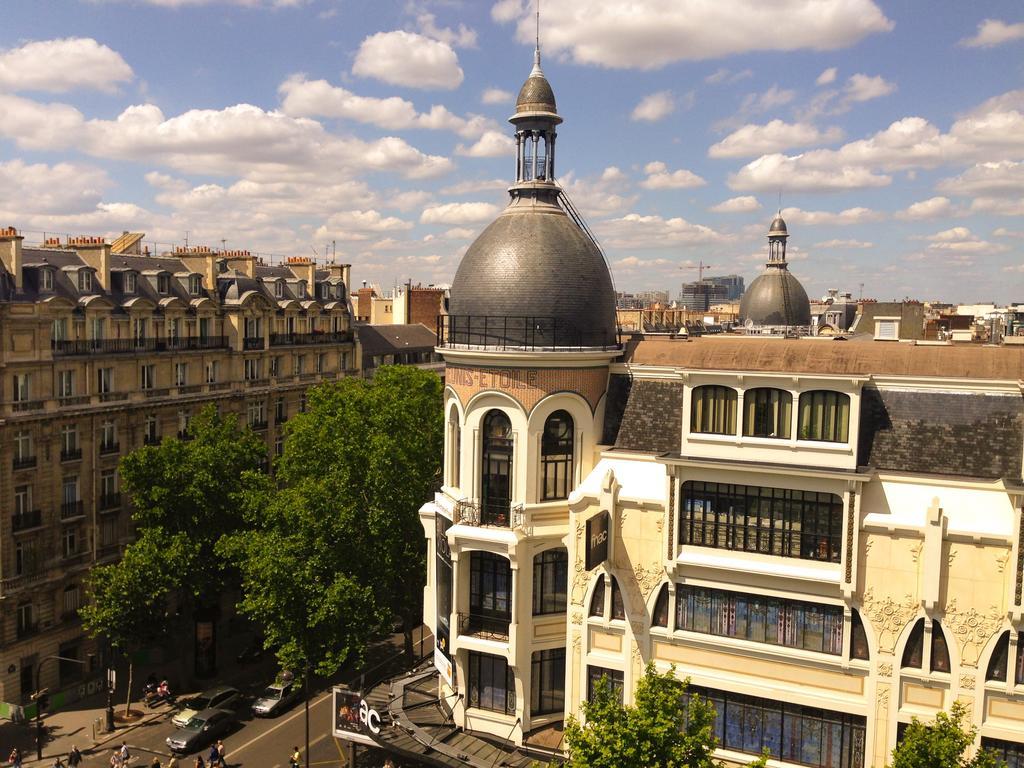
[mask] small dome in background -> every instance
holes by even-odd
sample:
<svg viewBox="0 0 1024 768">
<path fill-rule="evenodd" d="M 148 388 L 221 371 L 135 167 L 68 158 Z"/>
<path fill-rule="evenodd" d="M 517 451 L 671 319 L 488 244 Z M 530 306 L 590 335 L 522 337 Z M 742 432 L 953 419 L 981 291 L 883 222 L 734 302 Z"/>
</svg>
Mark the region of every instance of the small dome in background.
<svg viewBox="0 0 1024 768">
<path fill-rule="evenodd" d="M 771 223 L 769 230 L 769 235 L 785 234 L 788 235 L 787 225 L 779 212 Z"/>
<path fill-rule="evenodd" d="M 539 50 L 535 55 L 534 66 L 529 76 L 521 88 L 516 101 L 516 113 L 522 113 L 540 112 L 557 114 L 554 92 L 540 67 Z"/>
</svg>

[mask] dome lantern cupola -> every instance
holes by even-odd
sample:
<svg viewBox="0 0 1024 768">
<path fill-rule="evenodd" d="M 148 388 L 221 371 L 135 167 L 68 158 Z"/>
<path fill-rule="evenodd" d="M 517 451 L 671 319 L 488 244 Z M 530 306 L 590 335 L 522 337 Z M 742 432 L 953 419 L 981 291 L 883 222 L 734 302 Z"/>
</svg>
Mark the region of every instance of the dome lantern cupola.
<svg viewBox="0 0 1024 768">
<path fill-rule="evenodd" d="M 517 149 L 516 184 L 538 181 L 550 181 L 554 179 L 554 151 L 557 126 L 563 119 L 558 115 L 553 91 L 541 68 L 539 46 L 535 51 L 533 68 L 520 90 L 516 104 L 516 112 L 509 120 L 516 128 L 515 136 Z"/>
<path fill-rule="evenodd" d="M 809 301 L 805 290 L 799 281 L 788 269 L 786 258 L 786 243 L 789 236 L 786 224 L 779 212 L 770 224 L 768 233 L 769 255 L 764 272 L 751 283 L 741 299 L 739 313 L 740 319 L 748 329 L 791 329 L 809 326 L 811 321 Z"/>
</svg>

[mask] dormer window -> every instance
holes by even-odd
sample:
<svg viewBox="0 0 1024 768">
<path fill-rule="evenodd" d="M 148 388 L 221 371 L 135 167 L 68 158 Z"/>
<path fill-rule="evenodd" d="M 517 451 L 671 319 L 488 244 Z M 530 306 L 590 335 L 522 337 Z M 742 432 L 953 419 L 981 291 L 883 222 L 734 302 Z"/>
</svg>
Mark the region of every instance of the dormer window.
<svg viewBox="0 0 1024 768">
<path fill-rule="evenodd" d="M 54 278 L 52 270 L 48 268 L 42 268 L 40 271 L 40 290 L 45 291 L 52 291 L 54 284 Z"/>
<path fill-rule="evenodd" d="M 93 288 L 92 272 L 87 269 L 83 269 L 78 271 L 78 289 L 82 292 L 91 292 Z"/>
<path fill-rule="evenodd" d="M 297 288 L 296 290 L 298 297 L 303 298 L 307 295 L 305 289 L 306 288 L 305 283 L 301 282 L 297 284 Z"/>
<path fill-rule="evenodd" d="M 134 294 L 137 289 L 137 276 L 135 272 L 125 272 L 124 274 L 123 281 L 124 293 L 129 294 Z"/>
<path fill-rule="evenodd" d="M 320 297 L 325 300 L 330 298 L 331 294 L 331 286 L 327 284 L 320 284 Z"/>
<path fill-rule="evenodd" d="M 157 276 L 157 284 L 158 294 L 165 295 L 170 292 L 170 276 L 166 274 L 161 274 Z"/>
<path fill-rule="evenodd" d="M 201 294 L 202 290 L 202 277 L 199 275 L 191 275 L 189 278 L 189 293 L 193 296 L 197 296 Z"/>
<path fill-rule="evenodd" d="M 274 289 L 275 297 L 282 298 L 284 294 L 284 280 L 277 280 L 274 285 Z"/>
</svg>

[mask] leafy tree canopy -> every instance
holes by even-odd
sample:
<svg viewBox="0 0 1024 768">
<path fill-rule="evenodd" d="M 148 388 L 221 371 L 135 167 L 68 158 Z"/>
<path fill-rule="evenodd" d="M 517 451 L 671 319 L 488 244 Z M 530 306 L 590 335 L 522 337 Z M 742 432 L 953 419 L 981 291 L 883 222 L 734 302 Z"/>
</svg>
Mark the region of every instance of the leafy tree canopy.
<svg viewBox="0 0 1024 768">
<path fill-rule="evenodd" d="M 244 583 L 241 609 L 264 627 L 268 646 L 277 646 L 282 665 L 298 670 L 307 663 L 320 674 L 331 674 L 347 658 L 359 657 L 370 635 L 394 614 L 403 616 L 410 631 L 419 614 L 425 570 L 423 533 L 418 516 L 419 507 L 439 485 L 443 428 L 440 379 L 432 373 L 400 366 L 379 368 L 373 381 L 349 378 L 310 390 L 307 412 L 289 421 L 284 451 L 276 465 L 275 480 L 252 485 L 245 498 L 246 532 L 225 539 L 219 552 L 239 565 Z"/>
<path fill-rule="evenodd" d="M 1002 768 L 1006 765 L 989 750 L 980 750 L 972 757 L 966 757 L 967 752 L 974 742 L 977 728 L 964 726 L 969 712 L 963 703 L 955 701 L 949 713 L 939 711 L 933 723 L 925 724 L 915 718 L 907 728 L 902 739 L 893 751 L 891 768 Z"/>
<path fill-rule="evenodd" d="M 688 681 L 679 681 L 673 668 L 663 674 L 657 673 L 652 663 L 648 665 L 636 689 L 635 705 L 622 705 L 617 692 L 603 679 L 596 685 L 592 701 L 582 703 L 583 723 L 571 716 L 565 729 L 569 768 L 719 768 L 712 756 L 716 743 L 713 728 L 715 713 L 713 705 L 698 696 L 690 696 L 687 692 Z M 763 757 L 751 765 L 765 765 Z"/>
</svg>

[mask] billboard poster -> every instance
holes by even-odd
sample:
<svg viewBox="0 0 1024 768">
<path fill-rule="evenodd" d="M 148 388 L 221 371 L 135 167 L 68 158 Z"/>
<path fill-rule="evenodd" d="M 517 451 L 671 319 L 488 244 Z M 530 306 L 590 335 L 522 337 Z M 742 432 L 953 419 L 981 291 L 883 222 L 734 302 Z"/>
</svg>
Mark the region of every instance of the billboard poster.
<svg viewBox="0 0 1024 768">
<path fill-rule="evenodd" d="M 586 569 L 590 571 L 603 563 L 608 559 L 610 530 L 610 515 L 608 511 L 601 511 L 586 521 Z"/>
<path fill-rule="evenodd" d="M 436 581 L 435 587 L 436 607 L 436 617 L 434 663 L 441 676 L 450 687 L 454 685 L 452 660 L 450 650 L 450 619 L 452 608 L 452 591 L 453 571 L 450 551 L 447 536 L 448 529 L 452 526 L 452 521 L 441 515 L 435 517 Z"/>
<path fill-rule="evenodd" d="M 337 685 L 333 690 L 333 732 L 335 737 L 371 746 L 376 744 L 371 735 L 380 732 L 380 718 L 378 713 L 369 707 L 363 699 L 361 691 L 353 691 Z"/>
</svg>

